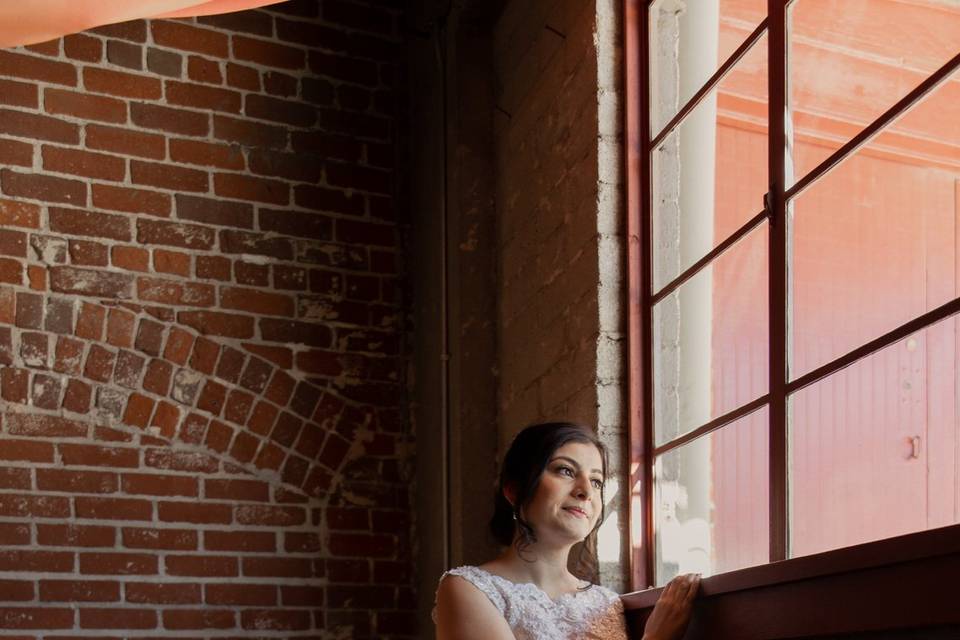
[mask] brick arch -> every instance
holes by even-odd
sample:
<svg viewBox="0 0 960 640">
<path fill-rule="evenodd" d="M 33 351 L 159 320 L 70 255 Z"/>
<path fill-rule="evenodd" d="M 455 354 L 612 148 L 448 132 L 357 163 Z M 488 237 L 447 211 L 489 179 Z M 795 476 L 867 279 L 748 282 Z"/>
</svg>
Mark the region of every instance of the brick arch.
<svg viewBox="0 0 960 640">
<path fill-rule="evenodd" d="M 378 415 L 331 389 L 304 379 L 298 380 L 282 368 L 257 355 L 258 346 L 239 347 L 203 335 L 166 317 L 164 310 L 115 301 L 98 301 L 21 291 L 11 296 L 5 314 L 14 320 L 14 326 L 0 329 L 0 396 L 6 401 L 49 411 L 59 411 L 139 429 L 169 443 L 178 441 L 202 447 L 245 467 L 267 474 L 293 489 L 318 499 L 331 491 L 347 463 L 384 444 L 374 435 L 359 439 L 360 447 L 352 446 L 360 431 L 370 431 Z"/>
</svg>

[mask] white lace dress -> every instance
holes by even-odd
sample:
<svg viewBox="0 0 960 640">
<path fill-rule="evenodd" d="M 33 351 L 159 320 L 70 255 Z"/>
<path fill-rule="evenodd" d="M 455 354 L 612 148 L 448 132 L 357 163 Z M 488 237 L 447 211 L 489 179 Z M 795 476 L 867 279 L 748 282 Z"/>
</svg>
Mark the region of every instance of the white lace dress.
<svg viewBox="0 0 960 640">
<path fill-rule="evenodd" d="M 623 640 L 627 639 L 623 606 L 618 594 L 597 584 L 581 591 L 562 595 L 554 600 L 533 583 L 515 583 L 475 566 L 463 566 L 446 572 L 441 578 L 441 582 L 447 575 L 454 575 L 465 579 L 482 591 L 503 615 L 517 640 L 555 640 L 570 639 Z"/>
</svg>

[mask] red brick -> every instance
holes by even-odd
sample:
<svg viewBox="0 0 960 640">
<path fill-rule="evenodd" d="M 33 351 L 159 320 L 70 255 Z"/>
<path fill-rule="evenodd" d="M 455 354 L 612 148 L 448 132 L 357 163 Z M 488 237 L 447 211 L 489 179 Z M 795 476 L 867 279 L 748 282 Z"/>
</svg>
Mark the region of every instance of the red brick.
<svg viewBox="0 0 960 640">
<path fill-rule="evenodd" d="M 0 368 L 0 397 L 9 402 L 23 404 L 27 402 L 29 395 L 29 372 L 21 369 Z M 39 456 L 41 462 L 47 458 L 45 446 L 50 446 L 43 443 L 25 443 L 21 446 L 12 448 L 17 451 L 0 451 L 0 459 L 20 459 L 29 460 Z M 6 440 L 3 445 L 7 447 L 11 444 Z M 32 444 L 38 445 L 38 449 L 33 449 Z"/>
<path fill-rule="evenodd" d="M 147 500 L 114 498 L 86 497 L 75 497 L 75 503 L 76 517 L 106 520 L 138 520 L 149 521 L 153 519 L 153 504 Z"/>
<path fill-rule="evenodd" d="M 27 202 L 19 202 L 15 200 L 8 200 L 0 199 L 0 225 L 5 227 L 9 226 L 14 227 L 25 227 L 29 229 L 36 229 L 40 227 L 40 207 L 34 204 Z"/>
<path fill-rule="evenodd" d="M 164 358 L 177 364 L 185 365 L 193 344 L 193 336 L 184 330 L 177 327 L 172 327 L 168 336 L 163 355 Z"/>
<path fill-rule="evenodd" d="M 9 602 L 15 602 L 30 601 L 34 600 L 34 586 L 32 581 L 22 580 L 0 580 L 0 594 L 3 594 L 3 600 Z"/>
<path fill-rule="evenodd" d="M 170 403 L 165 401 L 159 401 L 151 423 L 151 427 L 158 429 L 161 436 L 168 438 L 172 438 L 176 432 L 176 428 L 180 420 L 180 411 L 177 407 Z"/>
<path fill-rule="evenodd" d="M 244 261 L 239 259 L 234 265 L 235 277 L 237 283 L 261 287 L 265 287 L 269 286 L 269 265 L 262 265 Z"/>
<path fill-rule="evenodd" d="M 244 609 L 241 613 L 241 626 L 246 629 L 292 631 L 309 629 L 311 625 L 310 611 L 291 609 Z"/>
<path fill-rule="evenodd" d="M 24 414 L 7 414 L 6 419 L 6 432 L 12 435 L 20 435 L 36 437 L 63 438 L 74 438 L 85 437 L 90 429 L 86 423 L 67 419 L 59 416 Z"/>
<path fill-rule="evenodd" d="M 155 629 L 158 623 L 158 616 L 156 611 L 149 609 L 132 609 L 80 608 L 79 613 L 79 625 L 81 629 Z"/>
<path fill-rule="evenodd" d="M 0 138 L 0 163 L 7 165 L 14 165 L 31 167 L 33 163 L 33 145 L 26 143 L 4 138 Z"/>
<path fill-rule="evenodd" d="M 196 371 L 210 375 L 212 376 L 219 352 L 219 346 L 210 340 L 201 337 L 196 340 L 192 356 L 190 362 L 190 366 Z"/>
<path fill-rule="evenodd" d="M 136 389 L 139 387 L 140 377 L 146 362 L 145 358 L 135 353 L 125 350 L 121 350 L 117 357 L 117 363 L 115 368 L 114 379 L 116 383 L 129 389 Z"/>
<path fill-rule="evenodd" d="M 192 551 L 198 548 L 198 535 L 196 531 L 180 529 L 135 528 L 123 527 L 122 532 L 123 546 L 132 549 L 146 549 Z"/>
<path fill-rule="evenodd" d="M 187 75 L 192 80 L 209 84 L 216 84 L 218 85 L 223 83 L 223 75 L 220 68 L 220 63 L 197 56 L 189 56 L 187 66 Z"/>
<path fill-rule="evenodd" d="M 92 184 L 92 191 L 93 205 L 98 208 L 135 213 L 144 213 L 164 217 L 169 217 L 171 209 L 171 197 L 167 194 L 148 190 L 99 184 Z"/>
<path fill-rule="evenodd" d="M 100 39 L 80 33 L 66 36 L 63 41 L 64 54 L 69 58 L 89 62 L 98 62 L 102 59 L 103 46 Z"/>
<path fill-rule="evenodd" d="M 73 493 L 115 493 L 119 487 L 117 474 L 111 472 L 95 471 L 78 471 L 58 469 L 37 469 L 37 487 L 41 490 L 55 491 Z"/>
<path fill-rule="evenodd" d="M 213 118 L 214 134 L 215 138 L 229 142 L 233 142 L 252 147 L 278 148 L 285 148 L 287 140 L 287 128 L 248 121 L 250 119 L 237 119 L 215 114 Z"/>
<path fill-rule="evenodd" d="M 217 365 L 216 372 L 217 377 L 232 383 L 236 383 L 239 379 L 244 363 L 246 356 L 240 351 L 231 347 L 224 347 Z"/>
<path fill-rule="evenodd" d="M 183 253 L 160 249 L 158 249 L 153 252 L 154 269 L 159 272 L 173 274 L 189 278 L 191 273 L 191 256 L 187 254 Z"/>
<path fill-rule="evenodd" d="M 177 313 L 177 320 L 182 324 L 190 327 L 202 334 L 243 339 L 253 338 L 254 332 L 254 319 L 251 317 L 212 311 L 186 311 Z"/>
<path fill-rule="evenodd" d="M 277 604 L 277 586 L 266 584 L 206 584 L 205 589 L 205 600 L 207 604 L 226 605 L 237 607 L 248 606 L 273 606 Z M 320 601 L 316 601 L 312 605 L 318 605 Z"/>
<path fill-rule="evenodd" d="M 242 561 L 243 575 L 250 577 L 275 577 L 308 578 L 313 576 L 313 569 L 307 558 L 275 557 L 244 557 Z"/>
<path fill-rule="evenodd" d="M 49 207 L 49 224 L 52 231 L 65 234 L 102 238 L 108 238 L 121 241 L 129 241 L 131 237 L 131 223 L 129 217 L 115 214 L 110 214 L 73 209 L 67 209 L 56 207 Z"/>
<path fill-rule="evenodd" d="M 196 278 L 213 279 L 223 281 L 230 281 L 231 277 L 231 263 L 229 259 L 218 256 L 197 256 L 196 267 Z"/>
<path fill-rule="evenodd" d="M 77 86 L 77 74 L 76 69 L 73 65 L 62 62 L 44 60 L 35 56 L 25 55 L 6 50 L 0 50 L 0 76 L 12 76 L 70 86 Z"/>
<path fill-rule="evenodd" d="M 179 496 L 194 497 L 198 495 L 198 483 L 196 479 L 188 476 L 156 475 L 152 474 L 126 473 L 121 477 L 121 486 L 124 493 L 160 496 Z"/>
<path fill-rule="evenodd" d="M 91 32 L 100 35 L 112 38 L 117 38 L 133 42 L 142 43 L 146 41 L 146 22 L 141 20 L 132 20 L 126 22 L 111 24 L 92 29 Z"/>
<path fill-rule="evenodd" d="M 160 135 L 93 124 L 89 124 L 85 126 L 86 134 L 85 143 L 88 148 L 153 159 L 161 159 L 165 158 L 166 148 L 165 139 Z"/>
<path fill-rule="evenodd" d="M 29 108 L 34 109 L 38 108 L 39 102 L 39 95 L 38 88 L 35 84 L 9 80 L 0 80 L 0 104 L 4 104 Z"/>
<path fill-rule="evenodd" d="M 209 530 L 204 532 L 204 549 L 211 551 L 263 552 L 276 552 L 276 534 L 272 532 L 232 531 L 221 531 Z"/>
<path fill-rule="evenodd" d="M 67 386 L 64 395 L 62 407 L 67 410 L 76 413 L 85 414 L 89 411 L 92 392 L 92 388 L 88 384 L 76 379 L 71 379 L 67 381 Z"/>
<path fill-rule="evenodd" d="M 162 449 L 148 449 L 144 456 L 144 462 L 148 467 L 196 473 L 213 473 L 219 470 L 219 462 L 211 456 L 199 453 L 166 450 Z"/>
<path fill-rule="evenodd" d="M 233 517 L 231 506 L 224 504 L 189 502 L 158 502 L 158 519 L 162 522 L 185 522 L 203 524 L 231 524 Z"/>
<path fill-rule="evenodd" d="M 186 139 L 170 139 L 170 146 L 171 159 L 178 162 L 236 170 L 244 170 L 245 164 L 243 155 L 238 147 L 228 145 L 211 143 Z"/>
<path fill-rule="evenodd" d="M 116 535 L 114 527 L 96 525 L 56 524 L 37 524 L 37 541 L 40 545 L 49 546 L 84 547 L 114 547 Z"/>
<path fill-rule="evenodd" d="M 109 298 L 130 298 L 132 293 L 133 278 L 126 274 L 116 273 L 71 267 L 63 267 L 59 266 L 50 268 L 51 289 L 58 292 Z"/>
<path fill-rule="evenodd" d="M 201 585 L 189 583 L 170 583 L 166 584 L 126 582 L 125 587 L 125 595 L 127 602 L 135 603 L 164 604 L 197 604 L 201 602 Z"/>
<path fill-rule="evenodd" d="M 221 58 L 227 58 L 229 53 L 228 38 L 225 34 L 207 29 L 198 28 L 172 21 L 155 21 L 150 23 L 154 41 L 158 45 L 179 50 L 184 50 Z"/>
<path fill-rule="evenodd" d="M 117 40 L 109 40 L 107 43 L 107 59 L 110 63 L 135 70 L 143 70 L 143 48 L 138 45 Z"/>
<path fill-rule="evenodd" d="M 220 294 L 220 304 L 223 308 L 244 311 L 260 315 L 272 315 L 293 317 L 295 311 L 293 298 L 282 294 L 269 293 L 250 289 L 227 287 L 222 287 Z"/>
<path fill-rule="evenodd" d="M 12 494 L 0 494 L 0 516 L 6 517 L 25 518 L 35 519 L 40 518 L 64 518 L 70 516 L 70 507 L 69 498 Z"/>
<path fill-rule="evenodd" d="M 189 107 L 199 109 L 232 113 L 239 113 L 241 108 L 241 94 L 232 90 L 196 84 L 186 83 L 170 80 L 166 82 L 166 99 L 169 104 Z"/>
<path fill-rule="evenodd" d="M 212 249 L 216 238 L 215 231 L 211 228 L 197 225 L 140 219 L 137 223 L 137 241 L 142 244 L 155 244 L 179 247 L 189 249 Z"/>
<path fill-rule="evenodd" d="M 255 69 L 228 61 L 226 68 L 227 78 L 227 84 L 233 87 L 250 91 L 260 91 L 260 79 L 259 72 Z"/>
<path fill-rule="evenodd" d="M 96 466 L 136 468 L 139 464 L 139 453 L 137 449 L 129 448 L 108 447 L 96 445 L 58 443 L 58 448 L 64 464 L 75 466 Z"/>
<path fill-rule="evenodd" d="M 324 602 L 324 591 L 323 587 L 294 585 L 281 585 L 281 595 L 284 606 L 316 606 L 317 603 Z"/>
<path fill-rule="evenodd" d="M 268 237 L 261 234 L 230 230 L 222 230 L 219 235 L 220 237 L 221 251 L 228 254 L 234 254 L 243 253 L 268 256 L 280 260 L 292 260 L 294 254 L 292 241 L 288 239 Z"/>
<path fill-rule="evenodd" d="M 235 479 L 205 479 L 204 484 L 204 496 L 209 499 L 220 499 L 265 502 L 269 501 L 269 485 L 263 481 Z"/>
<path fill-rule="evenodd" d="M 90 241 L 76 240 L 69 240 L 69 247 L 68 252 L 71 258 L 71 264 L 77 265 L 105 267 L 109 265 L 108 254 L 108 249 L 106 245 Z"/>
<path fill-rule="evenodd" d="M 133 333 L 136 316 L 132 312 L 116 308 L 110 310 L 108 317 L 107 328 L 107 342 L 112 345 L 123 348 L 130 348 L 133 344 Z"/>
<path fill-rule="evenodd" d="M 164 131 L 170 133 L 192 136 L 206 136 L 209 131 L 209 115 L 205 113 L 174 108 L 153 104 L 133 103 L 130 109 L 131 122 L 140 127 Z"/>
<path fill-rule="evenodd" d="M 131 179 L 135 184 L 139 184 L 180 191 L 190 191 L 203 192 L 208 190 L 208 178 L 206 173 L 199 171 L 171 165 L 152 163 L 136 160 L 131 160 Z"/>
<path fill-rule="evenodd" d="M 129 397 L 123 417 L 123 422 L 129 425 L 143 428 L 147 427 L 155 405 L 154 400 L 140 394 L 134 393 Z"/>
<path fill-rule="evenodd" d="M 162 96 L 162 86 L 160 81 L 155 78 L 95 67 L 85 67 L 83 73 L 84 86 L 87 90 L 97 93 L 104 93 L 134 99 L 159 100 Z"/>
<path fill-rule="evenodd" d="M 209 224 L 249 229 L 253 229 L 253 207 L 246 203 L 230 202 L 216 199 L 178 194 L 176 198 L 177 206 L 177 217 L 183 220 L 187 220 Z"/>
<path fill-rule="evenodd" d="M 223 197 L 281 205 L 287 204 L 290 199 L 290 186 L 284 182 L 239 174 L 225 174 L 219 173 L 214 175 L 214 189 L 216 194 Z"/>
<path fill-rule="evenodd" d="M 115 363 L 116 354 L 98 345 L 92 345 L 89 351 L 85 362 L 83 374 L 86 378 L 100 382 L 108 382 L 112 376 Z"/>
<path fill-rule="evenodd" d="M 306 522 L 306 515 L 305 510 L 299 507 L 285 506 L 251 505 L 242 505 L 237 507 L 236 513 L 237 521 L 242 524 L 265 526 L 297 526 Z"/>
<path fill-rule="evenodd" d="M 12 259 L 0 258 L 0 282 L 17 285 L 23 284 L 23 265 L 18 261 Z"/>
<path fill-rule="evenodd" d="M 35 174 L 28 174 L 15 172 L 4 168 L 0 173 L 0 184 L 4 193 L 11 196 L 44 201 L 71 204 L 82 205 L 86 202 L 87 187 L 85 182 L 51 176 Z M 4 115 L 0 112 L 0 123 Z"/>
<path fill-rule="evenodd" d="M 204 445 L 209 449 L 217 453 L 222 453 L 226 452 L 235 433 L 234 429 L 227 425 L 217 420 L 212 420 L 208 427 L 204 441 Z"/>
<path fill-rule="evenodd" d="M 72 629 L 74 625 L 74 610 L 69 608 L 35 607 L 0 607 L 0 629 Z M 24 636 L 18 640 L 25 640 L 34 636 Z"/>
<path fill-rule="evenodd" d="M 206 555 L 202 556 L 184 556 L 168 555 L 165 559 L 166 571 L 168 575 L 207 577 L 234 577 L 238 575 L 238 562 L 236 557 Z"/>
<path fill-rule="evenodd" d="M 245 36 L 233 35 L 233 53 L 236 60 L 249 61 L 267 66 L 291 69 L 302 69 L 305 65 L 306 57 L 303 49 L 283 45 L 268 41 L 250 38 Z"/>
<path fill-rule="evenodd" d="M 267 93 L 279 96 L 291 96 L 296 95 L 299 86 L 299 82 L 297 78 L 287 74 L 274 71 L 270 71 L 265 74 L 264 79 L 264 88 Z"/>
<path fill-rule="evenodd" d="M 112 98 L 59 89 L 49 88 L 44 91 L 44 109 L 47 113 L 69 115 L 85 120 L 91 120 L 114 123 L 124 123 L 127 119 L 127 108 L 125 102 Z"/>
<path fill-rule="evenodd" d="M 203 608 L 192 610 L 187 609 L 165 610 L 163 614 L 163 624 L 165 629 L 176 630 L 215 629 L 232 629 L 236 627 L 236 615 L 232 610 Z"/>
<path fill-rule="evenodd" d="M 39 580 L 39 588 L 40 600 L 44 602 L 115 602 L 120 600 L 120 583 L 112 581 L 64 580 L 45 580 Z"/>
<path fill-rule="evenodd" d="M 57 573 L 72 572 L 74 568 L 74 554 L 70 552 L 63 552 L 16 550 L 2 550 L 0 554 L 0 571 L 35 572 L 46 572 Z"/>
</svg>

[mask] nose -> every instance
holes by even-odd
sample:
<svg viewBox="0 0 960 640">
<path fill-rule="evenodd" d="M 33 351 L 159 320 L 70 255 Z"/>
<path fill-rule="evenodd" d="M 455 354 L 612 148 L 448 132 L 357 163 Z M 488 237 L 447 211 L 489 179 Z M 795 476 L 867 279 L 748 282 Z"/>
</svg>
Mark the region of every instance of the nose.
<svg viewBox="0 0 960 640">
<path fill-rule="evenodd" d="M 578 499 L 589 500 L 592 496 L 594 490 L 591 479 L 584 476 L 580 476 L 574 486 L 573 492 Z"/>
</svg>

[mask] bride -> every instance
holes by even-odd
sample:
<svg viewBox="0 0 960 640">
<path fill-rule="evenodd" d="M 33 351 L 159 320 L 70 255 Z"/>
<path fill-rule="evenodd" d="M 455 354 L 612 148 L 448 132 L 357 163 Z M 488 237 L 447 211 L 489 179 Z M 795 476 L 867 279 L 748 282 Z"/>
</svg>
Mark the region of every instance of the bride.
<svg viewBox="0 0 960 640">
<path fill-rule="evenodd" d="M 434 613 L 438 640 L 533 640 L 586 638 L 623 640 L 627 638 L 622 602 L 614 591 L 578 578 L 568 568 L 570 552 L 577 543 L 592 538 L 580 547 L 582 553 L 589 546 L 602 518 L 606 452 L 599 440 L 586 428 L 572 423 L 545 423 L 527 427 L 516 436 L 503 461 L 490 531 L 505 548 L 499 556 L 481 565 L 460 567 L 445 573 L 440 580 Z M 666 587 L 646 624 L 643 640 L 677 640 L 685 631 L 700 578 L 696 574 L 677 577 Z M 574 559 L 583 568 L 582 556 Z"/>
</svg>

